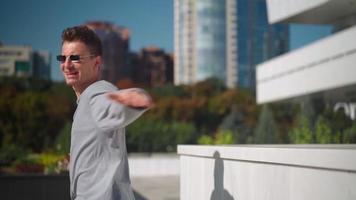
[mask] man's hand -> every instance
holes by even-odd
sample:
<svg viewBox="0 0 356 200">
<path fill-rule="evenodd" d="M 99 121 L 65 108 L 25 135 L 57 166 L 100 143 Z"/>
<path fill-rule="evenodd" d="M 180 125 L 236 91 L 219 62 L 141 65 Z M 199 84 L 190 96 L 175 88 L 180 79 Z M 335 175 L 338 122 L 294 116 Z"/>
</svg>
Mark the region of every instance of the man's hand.
<svg viewBox="0 0 356 200">
<path fill-rule="evenodd" d="M 116 92 L 109 93 L 108 96 L 111 99 L 126 106 L 132 107 L 135 108 L 144 109 L 149 108 L 153 106 L 152 98 L 145 92 L 144 91 L 134 90 L 129 89 L 127 90 L 123 90 Z"/>
</svg>

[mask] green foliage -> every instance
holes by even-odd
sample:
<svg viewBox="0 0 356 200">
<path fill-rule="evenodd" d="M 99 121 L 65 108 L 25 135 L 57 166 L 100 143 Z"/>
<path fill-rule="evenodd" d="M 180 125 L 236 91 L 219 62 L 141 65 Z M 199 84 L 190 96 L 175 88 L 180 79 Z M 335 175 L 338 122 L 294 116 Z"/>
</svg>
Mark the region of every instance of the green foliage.
<svg viewBox="0 0 356 200">
<path fill-rule="evenodd" d="M 214 138 L 211 136 L 207 135 L 204 135 L 200 136 L 198 140 L 198 144 L 205 145 L 211 145 L 215 144 Z"/>
<path fill-rule="evenodd" d="M 70 150 L 71 135 L 71 131 L 72 123 L 68 122 L 67 122 L 57 137 L 55 143 L 55 149 L 57 153 L 64 154 L 68 154 Z"/>
<path fill-rule="evenodd" d="M 356 143 L 356 123 L 354 122 L 351 127 L 348 128 L 344 130 L 343 135 L 343 141 L 341 142 L 346 143 Z"/>
<path fill-rule="evenodd" d="M 234 144 L 234 140 L 235 141 L 233 133 L 229 130 L 221 130 L 217 132 L 213 137 L 208 135 L 202 135 L 198 140 L 198 144 L 209 145 L 217 145 L 230 144 Z"/>
<path fill-rule="evenodd" d="M 13 164 L 17 172 L 28 173 L 42 173 L 49 174 L 60 173 L 66 170 L 60 165 L 61 161 L 62 161 L 66 159 L 65 155 L 62 155 L 50 153 L 42 153 L 40 154 L 28 154 L 16 160 Z"/>
<path fill-rule="evenodd" d="M 264 105 L 261 112 L 260 113 L 259 120 L 254 136 L 255 143 L 263 144 L 264 143 L 277 143 L 277 141 L 278 129 L 274 119 L 273 114 L 267 105 Z"/>
<path fill-rule="evenodd" d="M 340 132 L 334 132 L 333 134 L 333 131 L 331 127 L 329 122 L 325 119 L 323 117 L 319 117 L 315 126 L 315 135 L 316 143 L 324 144 L 333 143 L 340 143 L 340 136 L 341 136 Z"/>
<path fill-rule="evenodd" d="M 193 95 L 191 96 L 200 96 L 211 97 L 215 96 L 219 94 L 226 89 L 223 82 L 220 80 L 216 78 L 213 77 L 197 83 L 188 87 L 188 91 Z"/>
<path fill-rule="evenodd" d="M 227 89 L 222 82 L 217 79 L 209 79 L 192 85 L 180 86 L 167 85 L 153 88 L 149 91 L 153 96 L 156 106 L 127 128 L 127 143 L 129 151 L 149 152 L 166 151 L 175 151 L 177 144 L 209 144 L 282 143 L 356 143 L 356 125 L 342 112 L 334 113 L 333 110 L 327 109 L 326 103 L 319 99 L 304 98 L 300 104 L 290 103 L 281 103 L 260 107 L 256 105 L 255 98 L 250 91 L 239 89 Z M 76 97 L 72 89 L 63 83 L 58 83 L 34 79 L 12 78 L 0 78 L 0 123 L 1 165 L 7 165 L 23 155 L 23 152 L 43 152 L 47 151 L 65 154 L 69 153 L 71 120 L 76 106 Z"/>
<path fill-rule="evenodd" d="M 189 92 L 187 91 L 187 87 L 183 86 L 176 86 L 172 85 L 168 84 L 170 85 L 165 85 L 153 88 L 152 87 L 151 94 L 154 97 L 173 97 L 171 96 L 180 97 L 189 97 L 191 96 Z"/>
<path fill-rule="evenodd" d="M 307 144 L 314 143 L 313 136 L 313 131 L 310 126 L 310 122 L 309 122 L 308 118 L 304 117 L 305 116 L 300 116 L 298 119 L 298 126 L 293 128 L 289 133 L 289 139 L 291 143 L 296 144 Z"/>
<path fill-rule="evenodd" d="M 140 152 L 164 152 L 166 151 L 171 152 L 176 150 L 176 145 L 178 144 L 191 143 L 195 132 L 195 128 L 193 124 L 185 122 L 180 122 L 174 121 L 172 122 L 153 120 L 145 118 L 142 118 L 137 121 L 128 127 L 126 131 L 126 136 L 127 144 L 129 151 Z"/>
<path fill-rule="evenodd" d="M 13 144 L 4 144 L 0 149 L 0 167 L 9 166 L 17 159 L 24 157 L 27 153 L 24 149 L 17 145 Z"/>
<path fill-rule="evenodd" d="M 50 81 L 35 79 L 9 78 L 0 78 L 1 83 L 0 88 L 2 94 L 0 98 L 0 144 L 2 145 L 15 144 L 26 150 L 40 152 L 46 149 L 53 148 L 55 138 L 56 138 L 66 121 L 71 120 L 75 102 L 72 98 L 65 94 L 64 90 L 57 92 L 53 87 L 61 88 L 68 87 L 61 83 L 52 84 Z"/>
<path fill-rule="evenodd" d="M 278 129 L 278 133 L 277 138 L 278 139 L 277 143 L 288 143 L 289 139 L 288 134 L 293 127 L 294 119 L 296 118 L 298 111 L 299 107 L 297 104 L 288 102 L 284 102 L 282 103 L 272 104 L 268 106 L 271 110 L 273 114 L 274 120 L 276 124 Z"/>
<path fill-rule="evenodd" d="M 301 144 L 316 143 L 326 144 L 337 143 L 352 143 L 352 120 L 348 117 L 342 112 L 335 112 L 332 110 L 327 108 L 321 113 L 317 116 L 316 114 L 312 112 L 313 108 L 310 108 L 310 105 L 307 107 L 304 101 L 304 106 L 302 103 L 302 110 L 298 116 L 296 122 L 296 126 L 292 128 L 289 134 L 289 138 L 291 143 Z M 316 107 L 320 107 L 320 105 Z"/>
<path fill-rule="evenodd" d="M 61 166 L 60 167 L 60 162 L 66 159 L 65 155 L 61 154 L 42 153 L 42 154 L 39 155 L 39 159 L 38 160 L 40 164 L 44 166 L 44 173 L 47 174 L 51 174 L 60 173 L 64 171 L 66 171 L 66 169 Z"/>
<path fill-rule="evenodd" d="M 234 144 L 235 139 L 234 138 L 233 133 L 229 130 L 220 130 L 216 135 L 215 141 L 214 143 L 219 145 L 220 144 Z"/>
<path fill-rule="evenodd" d="M 248 118 L 246 115 L 250 114 L 245 112 L 244 112 L 238 109 L 237 110 L 237 106 L 233 106 L 231 109 L 230 113 L 224 118 L 222 122 L 219 126 L 219 130 L 230 130 L 232 134 L 233 134 L 235 139 L 234 143 L 239 144 L 243 144 L 247 143 L 252 136 L 253 127 L 249 125 L 246 121 Z"/>
</svg>

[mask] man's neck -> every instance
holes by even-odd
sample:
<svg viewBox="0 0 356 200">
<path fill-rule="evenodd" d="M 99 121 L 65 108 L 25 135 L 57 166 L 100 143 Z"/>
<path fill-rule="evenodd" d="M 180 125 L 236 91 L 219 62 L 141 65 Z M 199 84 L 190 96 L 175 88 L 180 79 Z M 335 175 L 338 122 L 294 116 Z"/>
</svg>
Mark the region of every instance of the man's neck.
<svg viewBox="0 0 356 200">
<path fill-rule="evenodd" d="M 84 90 L 92 84 L 96 82 L 97 81 L 99 80 L 94 80 L 92 81 L 91 81 L 87 83 L 81 85 L 77 85 L 72 87 L 77 97 L 78 100 L 80 96 L 84 91 Z"/>
</svg>

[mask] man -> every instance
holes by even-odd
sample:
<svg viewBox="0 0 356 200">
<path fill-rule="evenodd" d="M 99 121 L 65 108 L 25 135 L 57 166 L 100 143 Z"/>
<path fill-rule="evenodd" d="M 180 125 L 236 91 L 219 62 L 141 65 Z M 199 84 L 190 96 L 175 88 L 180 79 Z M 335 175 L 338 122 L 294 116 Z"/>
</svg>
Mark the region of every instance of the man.
<svg viewBox="0 0 356 200">
<path fill-rule="evenodd" d="M 62 33 L 62 46 L 61 55 L 57 56 L 63 74 L 68 85 L 72 87 L 77 97 L 77 108 L 74 114 L 71 136 L 70 159 L 69 165 L 71 198 L 77 200 L 119 200 L 134 199 L 130 183 L 125 137 L 125 127 L 136 119 L 152 105 L 151 97 L 144 91 L 140 89 L 117 90 L 115 86 L 105 81 L 99 80 L 100 74 L 100 68 L 102 64 L 102 49 L 100 40 L 96 34 L 90 29 L 85 26 L 78 26 L 65 29 Z"/>
</svg>

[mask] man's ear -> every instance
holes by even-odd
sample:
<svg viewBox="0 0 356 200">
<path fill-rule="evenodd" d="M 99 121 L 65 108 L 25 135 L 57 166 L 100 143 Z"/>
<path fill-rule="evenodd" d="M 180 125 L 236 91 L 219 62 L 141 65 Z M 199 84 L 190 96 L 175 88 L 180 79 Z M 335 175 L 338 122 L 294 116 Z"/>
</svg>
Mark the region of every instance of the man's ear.
<svg viewBox="0 0 356 200">
<path fill-rule="evenodd" d="M 102 64 L 102 57 L 100 56 L 96 56 L 95 61 L 95 68 L 96 66 L 97 70 L 100 70 L 100 68 Z"/>
</svg>

